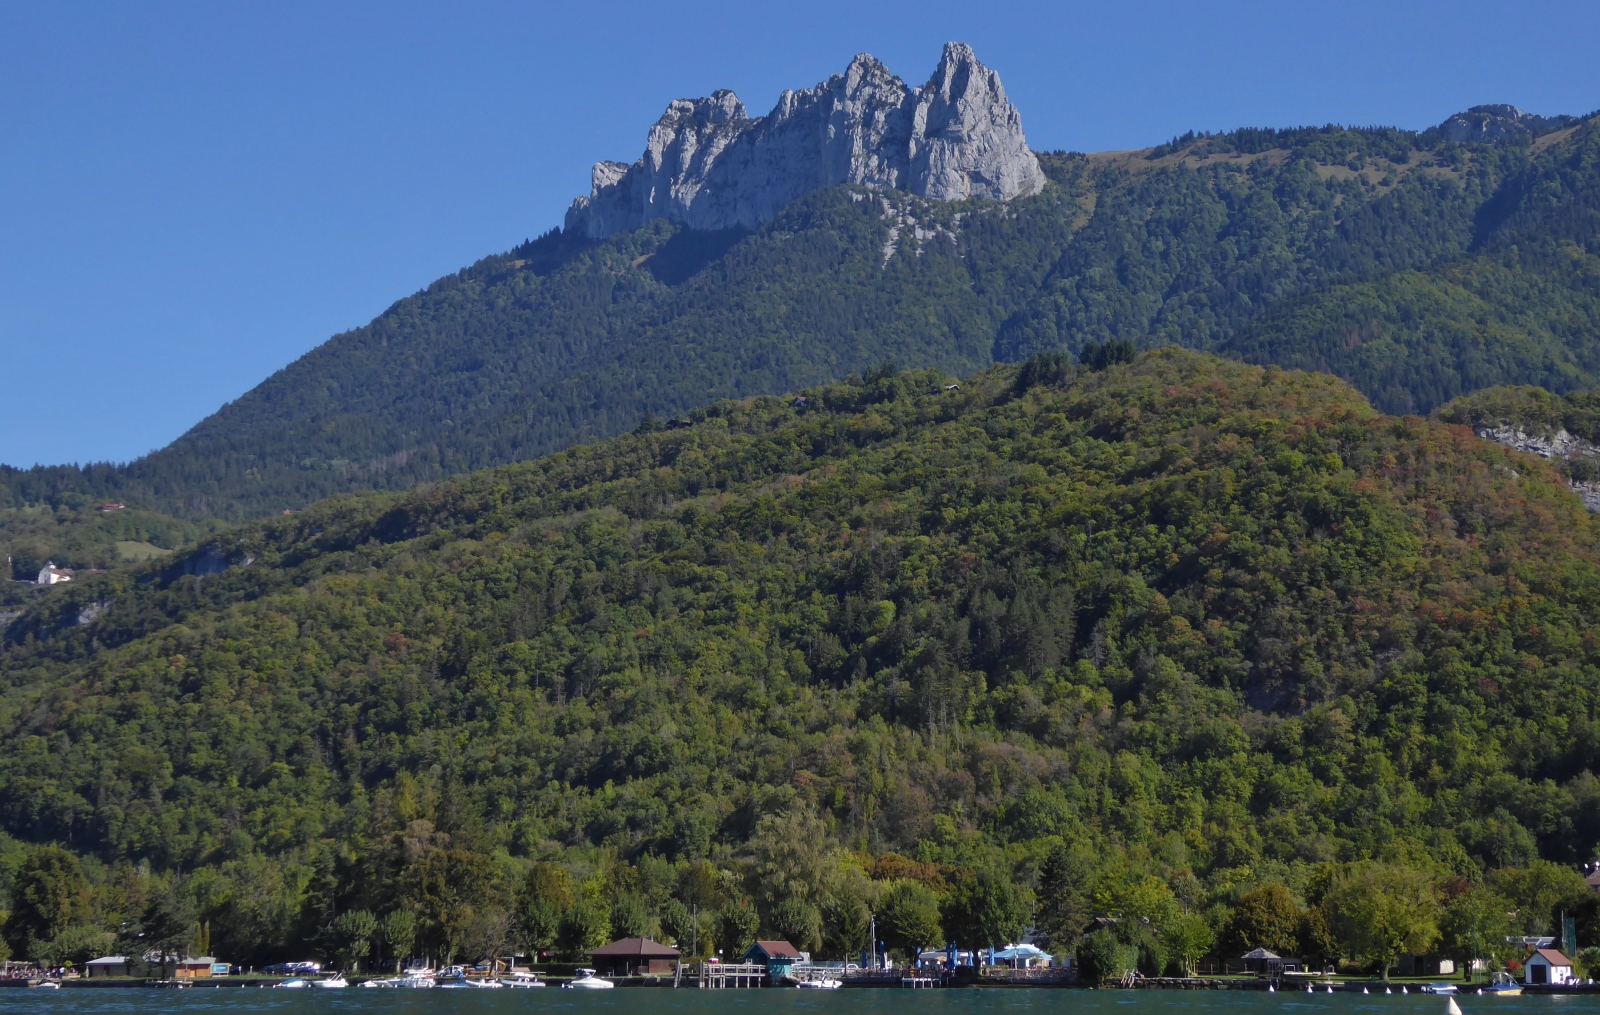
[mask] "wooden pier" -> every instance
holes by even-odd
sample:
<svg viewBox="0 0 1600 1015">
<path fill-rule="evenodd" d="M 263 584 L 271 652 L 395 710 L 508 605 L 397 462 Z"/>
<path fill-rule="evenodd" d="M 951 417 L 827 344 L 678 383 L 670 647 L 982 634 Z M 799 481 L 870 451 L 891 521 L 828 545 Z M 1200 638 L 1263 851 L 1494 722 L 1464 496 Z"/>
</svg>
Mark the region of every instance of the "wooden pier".
<svg viewBox="0 0 1600 1015">
<path fill-rule="evenodd" d="M 700 989 L 760 988 L 766 985 L 767 971 L 765 964 L 759 963 L 718 963 L 702 962 L 699 969 L 698 984 Z"/>
</svg>

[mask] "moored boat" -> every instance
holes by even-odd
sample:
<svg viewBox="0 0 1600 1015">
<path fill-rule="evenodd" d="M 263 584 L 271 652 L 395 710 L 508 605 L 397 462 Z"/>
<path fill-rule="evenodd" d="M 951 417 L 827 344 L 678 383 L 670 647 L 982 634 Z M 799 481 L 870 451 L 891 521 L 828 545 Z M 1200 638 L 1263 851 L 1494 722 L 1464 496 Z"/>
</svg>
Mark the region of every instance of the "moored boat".
<svg viewBox="0 0 1600 1015">
<path fill-rule="evenodd" d="M 1478 994 L 1486 996 L 1521 996 L 1524 987 L 1508 974 L 1503 972 L 1494 973 L 1489 984 L 1479 989 Z"/>
<path fill-rule="evenodd" d="M 545 982 L 539 979 L 537 973 L 532 971 L 515 971 L 507 977 L 502 978 L 500 982 L 506 987 L 526 989 L 533 988 L 542 988 L 546 986 Z"/>
<path fill-rule="evenodd" d="M 596 977 L 596 970 L 587 968 L 579 968 L 577 978 L 562 985 L 564 989 L 611 989 L 615 986 L 612 982 Z"/>
</svg>

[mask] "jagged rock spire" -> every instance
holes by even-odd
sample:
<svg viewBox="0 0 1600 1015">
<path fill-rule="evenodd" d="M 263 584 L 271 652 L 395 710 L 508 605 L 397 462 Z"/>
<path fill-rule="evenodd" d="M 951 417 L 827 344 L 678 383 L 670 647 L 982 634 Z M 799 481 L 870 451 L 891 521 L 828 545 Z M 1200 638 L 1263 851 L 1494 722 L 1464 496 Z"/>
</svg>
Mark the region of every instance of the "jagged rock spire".
<svg viewBox="0 0 1600 1015">
<path fill-rule="evenodd" d="M 1046 180 L 1025 140 L 1018 111 L 1008 100 L 997 73 L 982 64 L 966 44 L 948 43 L 930 81 L 913 90 L 869 54 L 858 55 L 843 72 L 809 90 L 785 91 L 767 116 L 751 120 L 734 92 L 723 90 L 706 99 L 673 101 L 650 131 L 644 155 L 631 166 L 604 161 L 593 168 L 591 196 L 578 198 L 566 215 L 566 227 L 597 239 L 639 227 L 656 218 L 669 218 L 699 229 L 753 228 L 808 191 L 845 182 L 910 192 L 944 201 L 977 197 L 1003 201 L 1040 192 Z"/>
</svg>

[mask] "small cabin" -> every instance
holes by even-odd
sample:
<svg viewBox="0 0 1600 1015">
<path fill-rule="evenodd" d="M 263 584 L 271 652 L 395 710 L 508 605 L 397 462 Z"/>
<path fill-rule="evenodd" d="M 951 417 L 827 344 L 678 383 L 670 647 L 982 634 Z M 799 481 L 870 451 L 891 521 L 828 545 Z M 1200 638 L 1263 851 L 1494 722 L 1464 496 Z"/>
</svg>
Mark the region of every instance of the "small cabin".
<svg viewBox="0 0 1600 1015">
<path fill-rule="evenodd" d="M 1578 982 L 1574 974 L 1572 961 L 1561 952 L 1551 948 L 1539 948 L 1529 955 L 1524 965 L 1525 983 L 1530 985 L 1539 984 L 1559 985 Z"/>
<path fill-rule="evenodd" d="M 178 961 L 175 966 L 174 977 L 180 979 L 190 979 L 209 978 L 214 975 L 214 970 L 219 964 L 215 958 L 210 956 L 185 958 Z"/>
<path fill-rule="evenodd" d="M 778 940 L 757 940 L 744 955 L 744 963 L 762 963 L 766 965 L 769 981 L 774 982 L 788 975 L 793 966 L 804 962 L 804 957 L 790 942 Z"/>
<path fill-rule="evenodd" d="M 595 969 L 603 976 L 671 975 L 682 954 L 678 950 L 648 938 L 633 937 L 621 939 L 589 952 Z"/>
<path fill-rule="evenodd" d="M 114 955 L 109 955 L 92 959 L 84 963 L 84 974 L 85 978 L 124 977 L 132 975 L 133 961 L 128 956 Z"/>
</svg>

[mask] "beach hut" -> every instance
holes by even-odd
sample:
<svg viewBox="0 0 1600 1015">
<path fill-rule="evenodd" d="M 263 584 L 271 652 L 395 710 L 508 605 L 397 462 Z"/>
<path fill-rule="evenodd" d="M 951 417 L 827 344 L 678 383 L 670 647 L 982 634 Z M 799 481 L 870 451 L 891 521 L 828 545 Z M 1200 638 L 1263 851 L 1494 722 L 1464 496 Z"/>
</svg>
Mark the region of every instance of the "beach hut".
<svg viewBox="0 0 1600 1015">
<path fill-rule="evenodd" d="M 1530 985 L 1537 984 L 1559 985 L 1576 982 L 1572 961 L 1561 952 L 1551 948 L 1539 948 L 1530 955 L 1524 965 L 1525 983 Z"/>
</svg>

